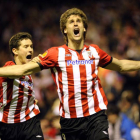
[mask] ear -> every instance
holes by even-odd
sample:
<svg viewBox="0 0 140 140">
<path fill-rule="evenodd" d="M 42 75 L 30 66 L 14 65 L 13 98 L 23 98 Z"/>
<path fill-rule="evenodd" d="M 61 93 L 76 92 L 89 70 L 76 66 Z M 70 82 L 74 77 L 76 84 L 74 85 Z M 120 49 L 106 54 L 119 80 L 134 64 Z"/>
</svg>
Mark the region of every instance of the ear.
<svg viewBox="0 0 140 140">
<path fill-rule="evenodd" d="M 18 55 L 18 50 L 15 48 L 13 48 L 12 51 L 14 54 L 14 55 Z"/>
<path fill-rule="evenodd" d="M 64 33 L 67 34 L 67 30 L 65 29 L 64 28 Z"/>
<path fill-rule="evenodd" d="M 84 27 L 84 32 L 86 32 L 86 29 Z"/>
</svg>

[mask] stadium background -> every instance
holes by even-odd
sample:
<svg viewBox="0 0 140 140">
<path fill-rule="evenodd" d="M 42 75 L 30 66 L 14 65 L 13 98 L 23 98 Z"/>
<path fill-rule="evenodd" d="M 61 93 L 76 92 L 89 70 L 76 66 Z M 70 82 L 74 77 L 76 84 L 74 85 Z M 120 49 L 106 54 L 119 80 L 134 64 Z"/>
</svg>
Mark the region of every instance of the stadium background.
<svg viewBox="0 0 140 140">
<path fill-rule="evenodd" d="M 68 1 L 61 0 L 57 1 L 53 0 L 50 1 L 46 0 L 35 1 L 31 0 L 18 1 L 14 0 L 4 0 L 0 2 L 0 66 L 3 66 L 6 61 L 13 59 L 9 52 L 8 43 L 11 36 L 16 33 L 22 31 L 29 32 L 33 36 L 34 52 L 34 56 L 44 52 L 44 51 L 53 46 L 58 46 L 64 44 L 63 37 L 60 31 L 59 24 L 59 18 L 63 12 L 70 8 L 75 7 L 82 9 L 86 14 L 88 18 L 89 24 L 86 40 L 87 44 L 93 43 L 99 45 L 99 47 L 108 53 L 112 56 L 119 59 L 123 59 L 140 60 L 140 0 L 124 0 L 126 1 L 119 0 L 115 1 L 111 0 L 105 1 L 107 0 L 66 0 Z M 102 69 L 100 69 L 99 75 L 101 79 L 102 83 L 104 89 L 109 102 L 109 106 L 113 105 L 117 105 L 120 109 L 140 127 L 140 106 L 140 71 L 129 72 L 125 73 L 119 73 Z M 41 120 L 42 127 L 46 140 L 59 140 L 59 118 L 58 105 L 59 103 L 56 88 L 50 74 L 50 70 L 44 70 L 41 72 L 33 75 L 34 85 L 36 96 L 41 112 L 42 113 L 38 116 Z"/>
</svg>

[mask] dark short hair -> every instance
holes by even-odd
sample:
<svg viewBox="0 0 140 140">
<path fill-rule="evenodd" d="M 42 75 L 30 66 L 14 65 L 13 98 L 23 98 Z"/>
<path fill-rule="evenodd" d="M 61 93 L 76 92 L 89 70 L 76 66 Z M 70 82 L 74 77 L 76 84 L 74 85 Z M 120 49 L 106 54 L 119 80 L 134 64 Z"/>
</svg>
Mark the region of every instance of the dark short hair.
<svg viewBox="0 0 140 140">
<path fill-rule="evenodd" d="M 108 105 L 107 112 L 106 110 L 107 115 L 113 115 L 111 114 L 118 115 L 119 115 L 120 111 L 119 107 L 115 105 L 110 105 L 109 107 Z"/>
<path fill-rule="evenodd" d="M 70 9 L 69 9 L 61 15 L 60 20 L 60 27 L 61 31 L 64 36 L 64 39 L 66 43 L 68 43 L 67 34 L 64 33 L 64 29 L 66 28 L 66 23 L 68 18 L 72 15 L 77 15 L 81 17 L 84 25 L 84 27 L 86 30 L 87 31 L 88 25 L 87 21 L 88 22 L 86 14 L 81 10 L 77 8 L 72 8 Z M 86 36 L 86 32 L 84 32 L 84 40 Z"/>
<path fill-rule="evenodd" d="M 17 48 L 21 45 L 20 42 L 24 39 L 30 39 L 32 42 L 32 37 L 29 33 L 25 32 L 20 32 L 16 34 L 11 37 L 9 41 L 9 49 L 10 51 L 13 55 L 14 56 L 13 52 L 12 51 L 13 48 Z"/>
</svg>

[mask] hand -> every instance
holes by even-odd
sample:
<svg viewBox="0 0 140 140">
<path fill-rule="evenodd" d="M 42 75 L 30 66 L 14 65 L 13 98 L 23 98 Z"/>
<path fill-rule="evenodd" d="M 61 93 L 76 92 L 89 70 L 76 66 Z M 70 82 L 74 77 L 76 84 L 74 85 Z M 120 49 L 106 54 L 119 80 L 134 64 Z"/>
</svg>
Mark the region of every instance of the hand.
<svg viewBox="0 0 140 140">
<path fill-rule="evenodd" d="M 36 100 L 35 98 L 35 104 L 39 103 L 38 102 L 37 98 Z"/>
<path fill-rule="evenodd" d="M 40 58 L 38 58 L 43 56 L 40 54 L 38 56 L 33 58 L 31 61 L 32 62 L 36 62 L 34 63 L 40 62 Z"/>
</svg>

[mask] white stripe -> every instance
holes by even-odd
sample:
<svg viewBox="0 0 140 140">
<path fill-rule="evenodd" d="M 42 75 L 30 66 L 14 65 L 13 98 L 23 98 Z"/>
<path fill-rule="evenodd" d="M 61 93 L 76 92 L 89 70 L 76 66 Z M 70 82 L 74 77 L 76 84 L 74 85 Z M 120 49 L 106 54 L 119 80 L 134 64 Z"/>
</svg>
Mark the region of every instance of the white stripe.
<svg viewBox="0 0 140 140">
<path fill-rule="evenodd" d="M 104 103 L 103 98 L 99 89 L 99 86 L 97 81 L 95 85 L 95 90 L 97 91 L 97 95 L 99 103 L 99 107 L 102 109 L 106 109 L 107 108 L 105 104 Z"/>
<path fill-rule="evenodd" d="M 23 97 L 23 101 L 21 110 L 20 115 L 20 121 L 22 122 L 26 121 L 25 116 L 26 116 L 25 111 L 27 110 L 25 110 L 27 106 L 28 96 L 28 92 L 29 88 L 25 85 L 23 91 L 24 92 Z M 29 81 L 29 77 L 27 76 L 26 75 L 24 81 L 28 81 L 27 82 Z"/>
<path fill-rule="evenodd" d="M 26 102 L 25 108 L 26 110 L 28 98 L 29 93 L 29 89 L 32 91 L 31 94 L 32 95 L 29 101 L 28 108 L 29 106 L 30 113 L 29 114 L 30 118 L 34 117 L 35 116 L 35 112 L 34 114 L 33 110 L 35 106 L 34 104 L 35 96 L 33 89 L 33 86 L 30 86 L 30 89 L 29 86 L 25 86 L 24 89 L 24 95 L 27 97 Z M 25 76 L 25 80 L 28 82 L 30 78 L 28 77 L 30 76 Z M 25 120 L 25 115 L 21 118 L 24 120 Z M 23 111 L 25 112 L 27 110 Z"/>
<path fill-rule="evenodd" d="M 61 96 L 61 94 L 58 80 L 58 73 L 56 69 L 57 68 L 53 68 L 53 72 L 55 73 L 55 78 L 57 87 L 57 91 L 60 102 L 62 103 Z M 59 111 L 60 116 L 62 116 L 62 106 Z"/>
<path fill-rule="evenodd" d="M 94 101 L 92 91 L 92 84 L 93 86 L 92 79 L 92 71 L 91 64 L 87 64 L 85 65 L 86 67 L 86 71 L 87 85 L 87 96 L 89 109 L 89 113 L 90 115 L 95 113 L 94 106 Z M 86 60 L 90 60 L 89 56 L 88 55 L 87 51 L 83 51 L 82 54 L 84 59 Z"/>
<path fill-rule="evenodd" d="M 65 116 L 66 118 L 70 118 L 69 106 L 68 102 L 69 104 L 68 99 L 69 98 L 68 91 L 68 84 L 67 73 L 66 69 L 65 56 L 65 49 L 63 48 L 59 48 L 58 57 L 58 63 L 60 68 L 62 72 L 62 83 L 63 87 L 64 99 L 64 104 L 63 102 L 65 112 Z"/>
<path fill-rule="evenodd" d="M 35 115 L 36 114 L 32 111 L 34 107 L 34 98 L 32 96 L 29 101 L 29 105 L 28 103 L 30 112 L 29 114 L 30 118 L 34 117 Z M 32 93 L 31 92 L 31 94 L 32 94 Z"/>
<path fill-rule="evenodd" d="M 2 82 L 3 91 L 2 95 L 3 93 L 3 99 L 2 108 L 0 108 L 0 121 L 1 121 L 3 117 L 3 112 L 5 104 L 6 106 L 7 100 L 7 82 Z"/>
<path fill-rule="evenodd" d="M 97 96 L 99 104 L 99 107 L 102 109 L 106 109 L 106 105 L 104 103 L 103 98 L 99 89 L 98 80 L 96 79 L 95 85 L 95 89 L 97 92 Z M 90 49 L 92 53 L 95 58 L 95 74 L 98 75 L 98 67 L 100 56 L 99 57 L 98 53 L 95 48 L 94 48 L 90 46 Z"/>
<path fill-rule="evenodd" d="M 14 102 L 10 105 L 8 117 L 8 123 L 14 123 L 14 117 L 17 105 L 18 99 L 18 97 L 19 93 L 18 95 L 19 91 L 19 81 L 20 83 L 19 79 L 14 79 L 13 86 L 13 90 L 12 99 Z"/>
<path fill-rule="evenodd" d="M 28 97 L 29 96 L 25 96 L 25 94 L 26 92 L 27 94 L 26 95 L 28 95 L 28 91 L 28 89 L 24 86 L 23 92 L 24 92 L 23 98 L 23 102 L 21 110 L 20 115 L 21 122 L 26 121 L 25 116 L 26 116 L 25 111 L 27 105 Z"/>
<path fill-rule="evenodd" d="M 81 83 L 80 74 L 80 70 L 79 65 L 72 65 L 73 67 L 73 73 L 74 87 L 75 101 L 76 113 L 77 117 L 83 117 L 82 100 L 81 102 Z M 72 54 L 72 60 L 78 60 L 78 57 L 76 52 L 71 50 L 70 51 Z"/>
</svg>

